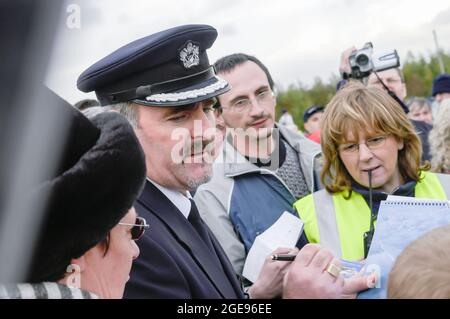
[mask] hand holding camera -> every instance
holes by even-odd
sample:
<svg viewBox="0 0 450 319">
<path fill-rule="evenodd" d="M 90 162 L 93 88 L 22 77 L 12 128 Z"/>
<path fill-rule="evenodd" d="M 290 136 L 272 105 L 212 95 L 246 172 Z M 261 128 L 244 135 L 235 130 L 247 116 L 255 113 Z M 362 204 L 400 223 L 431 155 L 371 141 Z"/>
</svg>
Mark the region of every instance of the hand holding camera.
<svg viewBox="0 0 450 319">
<path fill-rule="evenodd" d="M 367 42 L 361 49 L 357 50 L 353 47 L 344 51 L 341 57 L 341 64 L 339 70 L 343 76 L 344 79 L 350 78 L 361 79 L 369 76 L 373 71 L 378 72 L 393 68 L 399 67 L 400 61 L 398 54 L 396 50 L 375 54 L 373 51 L 373 46 L 371 42 Z"/>
</svg>

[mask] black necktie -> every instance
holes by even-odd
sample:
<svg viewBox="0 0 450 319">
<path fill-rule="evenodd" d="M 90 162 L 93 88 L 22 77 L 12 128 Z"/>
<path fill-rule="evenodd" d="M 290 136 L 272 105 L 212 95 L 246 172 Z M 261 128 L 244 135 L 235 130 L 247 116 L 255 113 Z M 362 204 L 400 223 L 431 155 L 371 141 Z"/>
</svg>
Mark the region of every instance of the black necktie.
<svg viewBox="0 0 450 319">
<path fill-rule="evenodd" d="M 189 199 L 191 203 L 191 209 L 188 218 L 188 220 L 203 240 L 206 245 L 214 252 L 215 251 L 214 249 L 206 227 L 199 214 L 197 207 L 195 203 L 192 199 Z"/>
</svg>

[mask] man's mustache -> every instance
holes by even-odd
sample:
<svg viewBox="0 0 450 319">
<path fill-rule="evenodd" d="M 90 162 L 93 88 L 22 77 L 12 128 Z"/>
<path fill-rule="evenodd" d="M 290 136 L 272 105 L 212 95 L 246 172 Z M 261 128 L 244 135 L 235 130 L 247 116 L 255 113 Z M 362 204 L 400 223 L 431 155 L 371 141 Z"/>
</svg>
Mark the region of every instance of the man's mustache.
<svg viewBox="0 0 450 319">
<path fill-rule="evenodd" d="M 193 161 L 189 158 L 192 156 L 198 155 L 202 155 L 208 157 L 208 160 L 212 155 L 213 147 L 210 147 L 214 145 L 214 144 L 213 140 L 198 140 L 196 141 L 187 142 L 184 147 L 183 150 L 183 163 L 190 163 Z M 196 161 L 198 160 L 197 158 Z"/>
<path fill-rule="evenodd" d="M 261 113 L 263 114 L 256 116 L 258 117 L 252 117 L 252 122 L 251 120 L 250 125 L 252 125 L 254 123 L 260 122 L 260 121 L 264 119 L 264 120 L 270 118 L 270 115 L 265 113 Z"/>
</svg>

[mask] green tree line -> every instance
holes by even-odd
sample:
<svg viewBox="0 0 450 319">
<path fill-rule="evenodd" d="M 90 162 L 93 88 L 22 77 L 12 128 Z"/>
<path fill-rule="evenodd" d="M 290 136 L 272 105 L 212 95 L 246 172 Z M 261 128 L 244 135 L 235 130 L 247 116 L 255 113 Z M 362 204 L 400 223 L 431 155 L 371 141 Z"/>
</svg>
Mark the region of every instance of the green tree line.
<svg viewBox="0 0 450 319">
<path fill-rule="evenodd" d="M 280 108 L 286 108 L 293 117 L 299 129 L 303 130 L 303 114 L 306 109 L 312 105 L 320 105 L 324 106 L 329 102 L 336 92 L 336 86 L 340 79 L 339 75 L 334 74 L 325 82 L 319 77 L 315 78 L 313 85 L 309 87 L 300 82 L 296 84 L 292 84 L 286 89 L 278 91 L 277 100 L 276 118 L 278 119 L 281 115 Z M 433 78 L 440 73 L 438 58 L 436 53 L 432 54 L 427 58 L 421 54 L 415 55 L 409 51 L 402 68 L 404 73 L 408 96 L 418 96 L 427 97 L 431 95 L 432 83 Z M 450 53 L 442 52 L 441 54 L 445 70 L 448 74 L 450 71 Z"/>
</svg>

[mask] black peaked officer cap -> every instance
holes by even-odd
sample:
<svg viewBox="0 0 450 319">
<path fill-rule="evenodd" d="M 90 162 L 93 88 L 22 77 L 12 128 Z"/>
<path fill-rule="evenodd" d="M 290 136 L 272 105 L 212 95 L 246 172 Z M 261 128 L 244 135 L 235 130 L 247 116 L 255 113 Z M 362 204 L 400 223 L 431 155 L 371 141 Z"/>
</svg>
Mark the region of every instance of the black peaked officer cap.
<svg viewBox="0 0 450 319">
<path fill-rule="evenodd" d="M 95 91 L 98 99 L 103 106 L 122 102 L 131 101 L 139 104 L 153 106 L 179 106 L 198 102 L 222 94 L 230 89 L 228 83 L 215 75 L 214 69 L 209 62 L 206 50 L 211 47 L 217 37 L 216 29 L 208 25 L 183 25 L 159 32 L 132 42 L 120 48 L 91 66 L 80 75 L 77 82 L 77 87 L 84 92 Z"/>
</svg>

